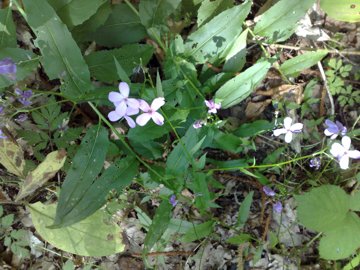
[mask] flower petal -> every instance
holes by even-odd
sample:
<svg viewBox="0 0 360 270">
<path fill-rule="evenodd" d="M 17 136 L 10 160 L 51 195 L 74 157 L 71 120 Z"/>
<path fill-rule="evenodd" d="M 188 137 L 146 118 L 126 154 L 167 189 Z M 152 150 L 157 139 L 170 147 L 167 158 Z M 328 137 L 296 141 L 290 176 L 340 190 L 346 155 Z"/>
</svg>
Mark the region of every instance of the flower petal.
<svg viewBox="0 0 360 270">
<path fill-rule="evenodd" d="M 360 159 L 360 151 L 356 150 L 352 150 L 347 152 L 349 157 L 355 159 Z"/>
<path fill-rule="evenodd" d="M 339 162 L 341 170 L 342 169 L 348 169 L 349 167 L 349 157 L 348 155 L 344 155 L 340 158 Z"/>
<path fill-rule="evenodd" d="M 126 104 L 125 102 L 121 102 L 116 108 L 115 110 L 117 114 L 121 117 L 122 117 L 126 114 L 127 108 Z"/>
<path fill-rule="evenodd" d="M 135 121 L 130 117 L 126 115 L 124 117 L 126 120 L 130 128 L 134 128 L 136 125 Z"/>
<path fill-rule="evenodd" d="M 286 117 L 284 120 L 284 128 L 288 130 L 290 129 L 292 123 L 292 119 L 290 117 Z"/>
<path fill-rule="evenodd" d="M 137 115 L 136 122 L 139 126 L 143 126 L 147 124 L 151 117 L 152 116 L 148 113 L 144 113 L 142 114 L 138 116 Z"/>
<path fill-rule="evenodd" d="M 160 126 L 164 124 L 164 118 L 161 114 L 157 112 L 153 112 L 152 117 L 151 115 L 153 122 L 154 120 L 155 124 L 159 125 Z"/>
<path fill-rule="evenodd" d="M 120 116 L 115 112 L 117 111 L 111 111 L 108 115 L 109 120 L 113 122 L 119 121 L 118 120 L 122 117 Z"/>
<path fill-rule="evenodd" d="M 344 154 L 345 153 L 345 149 L 341 144 L 337 143 L 333 143 L 331 146 L 330 153 L 336 158 L 342 157 Z"/>
<path fill-rule="evenodd" d="M 282 134 L 286 134 L 287 132 L 287 130 L 283 128 L 279 129 L 273 130 L 273 134 L 274 136 L 278 136 Z"/>
<path fill-rule="evenodd" d="M 289 131 L 289 132 L 286 133 L 285 137 L 285 141 L 286 143 L 290 143 L 292 141 L 293 133 Z"/>
<path fill-rule="evenodd" d="M 303 129 L 303 124 L 301 123 L 297 123 L 293 124 L 290 128 L 290 131 L 297 133 L 302 131 L 301 130 Z"/>
<path fill-rule="evenodd" d="M 156 98 L 152 101 L 151 108 L 153 111 L 156 111 L 165 104 L 165 99 L 162 97 L 157 97 L 159 98 Z"/>
<path fill-rule="evenodd" d="M 116 102 L 119 102 L 123 100 L 124 98 L 120 93 L 116 92 L 113 92 L 113 91 L 109 93 L 108 97 L 109 101 L 114 102 L 112 103 Z"/>
<path fill-rule="evenodd" d="M 129 85 L 125 82 L 120 82 L 119 85 L 119 90 L 122 95 L 127 98 L 129 95 L 129 90 L 130 92 Z"/>
<path fill-rule="evenodd" d="M 139 100 L 139 107 L 142 111 L 147 112 L 151 109 L 148 103 L 144 100 Z"/>
<path fill-rule="evenodd" d="M 349 150 L 351 145 L 351 141 L 350 137 L 346 136 L 344 136 L 341 141 L 341 142 L 343 146 L 346 150 Z"/>
</svg>

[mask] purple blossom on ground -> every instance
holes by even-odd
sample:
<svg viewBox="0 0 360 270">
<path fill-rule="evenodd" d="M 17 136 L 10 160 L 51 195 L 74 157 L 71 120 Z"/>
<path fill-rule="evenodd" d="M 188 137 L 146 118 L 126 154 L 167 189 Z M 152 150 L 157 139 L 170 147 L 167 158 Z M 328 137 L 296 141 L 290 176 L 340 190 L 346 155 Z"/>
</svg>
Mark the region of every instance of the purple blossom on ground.
<svg viewBox="0 0 360 270">
<path fill-rule="evenodd" d="M 344 136 L 341 141 L 341 144 L 336 142 L 337 143 L 333 143 L 331 147 L 330 152 L 336 159 L 338 159 L 340 166 L 341 169 L 348 169 L 349 167 L 349 160 L 350 158 L 355 159 L 360 159 L 360 151 L 356 150 L 349 150 L 351 146 L 351 140 L 348 136 Z"/>
<path fill-rule="evenodd" d="M 277 129 L 273 131 L 273 135 L 276 136 L 280 136 L 281 134 L 285 134 L 285 141 L 286 143 L 290 143 L 291 142 L 293 137 L 293 133 L 300 133 L 303 127 L 303 125 L 302 123 L 298 123 L 292 124 L 292 120 L 290 117 L 286 117 L 284 120 L 284 125 L 283 123 L 284 128 Z"/>
<path fill-rule="evenodd" d="M 4 134 L 2 130 L 0 128 L 0 139 L 6 139 L 7 138 Z"/>
<path fill-rule="evenodd" d="M 154 122 L 154 123 L 160 126 L 164 124 L 164 117 L 159 113 L 156 111 L 165 104 L 165 99 L 162 97 L 158 97 L 160 98 L 155 98 L 152 102 L 150 107 L 146 101 L 140 100 L 139 104 L 140 102 L 139 108 L 145 113 L 143 113 L 136 118 L 136 123 L 141 126 L 145 126 L 151 118 Z"/>
<path fill-rule="evenodd" d="M 347 131 L 347 129 L 341 122 L 337 121 L 335 121 L 335 123 L 328 119 L 326 120 L 325 121 L 325 125 L 328 127 L 324 130 L 324 134 L 327 136 L 331 136 L 329 137 L 333 140 L 340 134 L 343 136 L 345 136 Z"/>
<path fill-rule="evenodd" d="M 273 208 L 277 213 L 281 213 L 283 208 L 282 203 L 279 201 L 278 201 L 273 204 Z"/>
<path fill-rule="evenodd" d="M 15 75 L 17 70 L 16 64 L 12 61 L 13 60 L 9 58 L 5 58 L 1 60 L 0 61 L 0 74 L 8 75 L 11 79 L 15 79 Z"/>
<path fill-rule="evenodd" d="M 137 99 L 133 98 L 129 98 L 129 94 L 130 90 L 129 85 L 125 82 L 120 82 L 119 85 L 119 93 L 117 92 L 113 92 L 113 91 L 109 93 L 108 98 L 114 105 L 116 107 L 115 111 L 111 112 L 108 116 L 111 121 L 116 121 L 125 116 L 128 112 L 128 108 L 137 109 L 139 108 L 139 102 Z"/>
<path fill-rule="evenodd" d="M 173 194 L 173 196 L 172 194 L 169 200 L 170 204 L 174 207 L 177 205 L 178 201 L 176 199 L 176 195 Z"/>
<path fill-rule="evenodd" d="M 321 161 L 319 157 L 315 157 L 311 159 L 309 163 L 309 165 L 311 168 L 315 168 L 315 170 L 318 170 L 319 169 L 321 165 Z"/>
<path fill-rule="evenodd" d="M 213 113 L 216 114 L 218 109 L 222 108 L 220 103 L 215 103 L 213 99 L 210 100 L 205 100 L 205 104 L 208 108 L 208 112 L 209 114 Z"/>
<path fill-rule="evenodd" d="M 273 191 L 270 187 L 266 186 L 263 186 L 263 191 L 267 196 L 272 197 L 276 195 L 275 191 Z"/>
<path fill-rule="evenodd" d="M 193 128 L 198 129 L 202 127 L 204 123 L 203 120 L 196 120 L 193 124 Z"/>
</svg>

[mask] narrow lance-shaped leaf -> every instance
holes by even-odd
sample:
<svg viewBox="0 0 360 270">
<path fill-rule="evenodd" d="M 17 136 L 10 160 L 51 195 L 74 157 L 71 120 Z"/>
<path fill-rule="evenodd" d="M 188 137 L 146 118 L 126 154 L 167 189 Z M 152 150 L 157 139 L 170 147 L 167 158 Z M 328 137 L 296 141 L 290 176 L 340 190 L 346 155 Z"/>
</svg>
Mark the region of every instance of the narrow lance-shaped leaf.
<svg viewBox="0 0 360 270">
<path fill-rule="evenodd" d="M 46 156 L 45 160 L 34 170 L 29 173 L 26 177 L 25 181 L 22 183 L 20 191 L 16 199 L 18 201 L 33 193 L 37 189 L 43 186 L 49 179 L 53 178 L 58 171 L 62 168 L 65 162 L 66 158 L 66 150 L 59 150 L 50 153 Z"/>
<path fill-rule="evenodd" d="M 0 9 L 0 48 L 12 47 L 16 47 L 17 43 L 16 38 L 16 31 L 12 16 L 12 10 L 10 7 L 6 7 L 8 8 Z"/>
<path fill-rule="evenodd" d="M 24 167 L 25 165 L 24 154 L 20 146 L 8 139 L 0 139 L 0 162 L 7 170 L 9 172 L 18 176 L 22 178 L 24 178 Z"/>
<path fill-rule="evenodd" d="M 101 126 L 93 126 L 88 131 L 83 139 L 78 151 L 73 159 L 72 164 L 68 172 L 64 182 L 61 188 L 58 206 L 57 209 L 55 221 L 52 227 L 55 228 L 66 226 L 75 223 L 82 219 L 72 216 L 72 212 L 82 200 L 84 196 L 102 169 L 107 151 L 109 143 L 107 130 Z M 69 215 L 72 218 L 68 218 Z"/>
<path fill-rule="evenodd" d="M 46 72 L 50 79 L 63 78 L 64 82 L 61 89 L 65 96 L 72 100 L 78 100 L 84 94 L 92 89 L 90 81 L 90 73 L 79 48 L 65 25 L 62 23 L 52 7 L 48 4 L 46 0 L 23 0 L 26 14 L 25 18 L 37 37 L 34 43 L 40 49 L 42 56 L 41 60 Z"/>
</svg>

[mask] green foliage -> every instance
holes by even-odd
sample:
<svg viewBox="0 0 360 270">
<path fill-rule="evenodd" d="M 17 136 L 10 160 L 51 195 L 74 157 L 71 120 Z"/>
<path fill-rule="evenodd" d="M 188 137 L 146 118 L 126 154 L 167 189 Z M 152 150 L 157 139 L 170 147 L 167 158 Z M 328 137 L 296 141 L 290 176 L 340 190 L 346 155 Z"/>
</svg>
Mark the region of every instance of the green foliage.
<svg viewBox="0 0 360 270">
<path fill-rule="evenodd" d="M 346 0 L 341 1 L 331 0 L 322 0 L 320 3 L 321 7 L 329 16 L 330 17 L 337 20 L 349 22 L 359 22 L 360 20 L 360 6 L 358 1 Z"/>
</svg>

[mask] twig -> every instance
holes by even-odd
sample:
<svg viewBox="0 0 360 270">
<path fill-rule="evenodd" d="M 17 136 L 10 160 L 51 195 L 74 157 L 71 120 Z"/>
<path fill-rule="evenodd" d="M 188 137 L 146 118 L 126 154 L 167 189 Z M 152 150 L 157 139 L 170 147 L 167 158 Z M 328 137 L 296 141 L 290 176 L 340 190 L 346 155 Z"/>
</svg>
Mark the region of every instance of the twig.
<svg viewBox="0 0 360 270">
<path fill-rule="evenodd" d="M 325 73 L 322 65 L 320 61 L 317 64 L 323 80 L 324 82 L 324 86 L 327 92 L 329 99 L 331 108 L 330 114 L 333 115 L 335 114 L 335 108 L 333 98 L 330 91 L 327 81 Z"/>
</svg>

